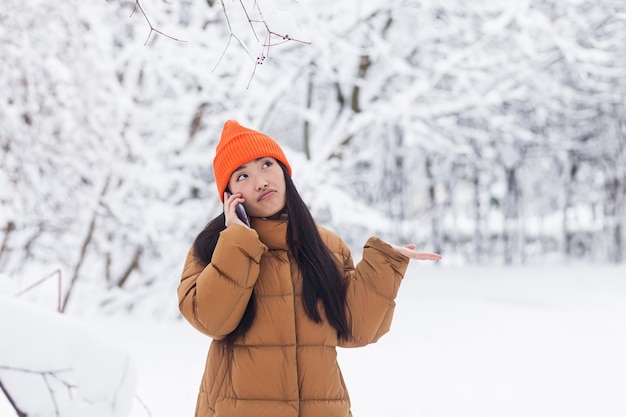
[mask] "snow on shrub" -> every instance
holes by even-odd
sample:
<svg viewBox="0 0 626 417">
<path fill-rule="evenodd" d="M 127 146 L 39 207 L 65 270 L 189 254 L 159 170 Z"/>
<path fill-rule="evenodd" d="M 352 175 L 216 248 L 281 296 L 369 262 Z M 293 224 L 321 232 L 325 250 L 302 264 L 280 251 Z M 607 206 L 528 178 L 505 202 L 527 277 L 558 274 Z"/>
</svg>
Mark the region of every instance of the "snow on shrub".
<svg viewBox="0 0 626 417">
<path fill-rule="evenodd" d="M 0 396 L 5 395 L 19 415 L 37 416 L 90 417 L 128 417 L 131 408 L 137 377 L 130 355 L 99 337 L 90 330 L 87 324 L 71 317 L 45 310 L 15 297 L 0 293 Z"/>
</svg>

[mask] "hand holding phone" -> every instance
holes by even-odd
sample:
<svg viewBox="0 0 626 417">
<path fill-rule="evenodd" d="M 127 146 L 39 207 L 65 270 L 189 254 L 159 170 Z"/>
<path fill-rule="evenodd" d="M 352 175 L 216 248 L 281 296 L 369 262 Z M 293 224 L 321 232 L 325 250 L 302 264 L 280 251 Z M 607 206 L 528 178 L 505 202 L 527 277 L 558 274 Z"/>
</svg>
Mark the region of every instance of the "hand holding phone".
<svg viewBox="0 0 626 417">
<path fill-rule="evenodd" d="M 249 227 L 251 227 L 250 222 L 244 207 L 242 203 L 238 203 L 236 206 L 236 212 L 239 219 L 245 224 Z M 231 192 L 226 192 L 228 193 L 228 197 L 232 196 Z"/>
</svg>

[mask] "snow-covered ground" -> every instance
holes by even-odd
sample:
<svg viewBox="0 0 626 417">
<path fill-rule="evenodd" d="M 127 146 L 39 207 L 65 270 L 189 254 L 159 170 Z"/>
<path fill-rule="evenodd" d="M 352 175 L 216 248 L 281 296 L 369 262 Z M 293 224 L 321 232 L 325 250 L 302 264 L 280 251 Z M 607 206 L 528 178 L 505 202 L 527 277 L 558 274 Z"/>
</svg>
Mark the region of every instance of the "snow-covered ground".
<svg viewBox="0 0 626 417">
<path fill-rule="evenodd" d="M 626 267 L 583 265 L 503 268 L 497 267 L 438 267 L 413 261 L 402 285 L 392 330 L 376 344 L 364 348 L 339 350 L 339 359 L 352 399 L 354 417 L 517 417 L 597 416 L 624 417 L 626 413 Z M 91 329 L 130 353 L 139 376 L 131 417 L 193 417 L 196 394 L 210 340 L 200 334 L 185 322 L 155 322 L 130 318 L 89 318 Z M 0 394 L 0 417 L 13 416 Z"/>
</svg>

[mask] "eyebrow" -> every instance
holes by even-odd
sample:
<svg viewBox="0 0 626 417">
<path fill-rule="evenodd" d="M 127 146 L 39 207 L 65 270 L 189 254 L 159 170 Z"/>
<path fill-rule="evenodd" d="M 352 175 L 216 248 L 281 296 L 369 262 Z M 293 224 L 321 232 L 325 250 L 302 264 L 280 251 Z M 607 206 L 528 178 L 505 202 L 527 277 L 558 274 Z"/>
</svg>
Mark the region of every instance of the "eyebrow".
<svg viewBox="0 0 626 417">
<path fill-rule="evenodd" d="M 246 168 L 248 166 L 244 164 L 245 165 L 242 165 L 233 171 L 233 173 L 236 172 L 240 171 Z M 257 158 L 256 157 L 255 162 L 256 162 L 265 158 L 268 158 L 265 156 Z"/>
</svg>

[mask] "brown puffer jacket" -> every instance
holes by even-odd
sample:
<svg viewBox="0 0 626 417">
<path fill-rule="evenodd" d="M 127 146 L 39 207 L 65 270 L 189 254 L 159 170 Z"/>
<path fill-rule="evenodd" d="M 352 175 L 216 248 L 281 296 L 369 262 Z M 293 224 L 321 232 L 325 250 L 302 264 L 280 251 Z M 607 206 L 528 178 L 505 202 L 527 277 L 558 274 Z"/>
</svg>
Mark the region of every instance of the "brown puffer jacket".
<svg viewBox="0 0 626 417">
<path fill-rule="evenodd" d="M 301 298 L 301 274 L 287 247 L 286 238 L 287 221 L 253 219 L 252 229 L 237 224 L 227 228 L 221 234 L 210 264 L 203 268 L 189 251 L 178 290 L 180 312 L 195 328 L 214 339 L 210 347 L 196 407 L 196 417 L 351 417 L 349 397 L 336 358 L 336 346 L 351 347 L 361 346 L 374 342 L 389 330 L 395 305 L 394 300 L 409 260 L 378 238 L 370 238 L 364 247 L 363 260 L 355 267 L 347 246 L 339 237 L 326 229 L 320 228 L 321 237 L 343 265 L 345 278 L 348 282 L 347 300 L 354 339 L 349 343 L 338 341 L 335 329 L 325 321 L 318 325 L 305 314 Z M 235 329 L 244 312 L 253 288 L 257 302 L 256 316 L 249 331 L 230 349 L 220 340 Z M 320 313 L 324 319 L 323 309 L 320 301 Z"/>
</svg>

